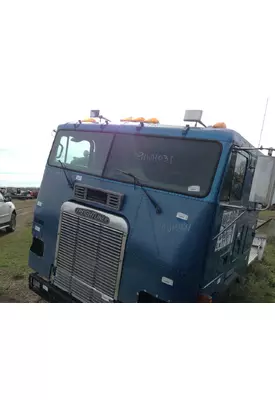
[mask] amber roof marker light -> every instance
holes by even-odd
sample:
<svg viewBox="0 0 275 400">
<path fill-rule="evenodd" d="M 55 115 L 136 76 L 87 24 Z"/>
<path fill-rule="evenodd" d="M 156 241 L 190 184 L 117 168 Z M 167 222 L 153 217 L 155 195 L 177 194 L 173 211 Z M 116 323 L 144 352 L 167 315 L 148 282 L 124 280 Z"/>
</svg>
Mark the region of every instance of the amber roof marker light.
<svg viewBox="0 0 275 400">
<path fill-rule="evenodd" d="M 153 124 L 159 124 L 159 120 L 156 118 L 149 118 L 147 119 L 143 117 L 128 117 L 120 119 L 120 122 L 130 122 L 134 123 Z"/>
<path fill-rule="evenodd" d="M 80 120 L 82 123 L 97 123 L 96 119 L 94 118 L 88 118 Z"/>
<path fill-rule="evenodd" d="M 225 123 L 223 122 L 217 122 L 219 123 L 215 123 L 213 126 L 213 128 L 220 129 L 226 129 L 227 127 Z"/>
</svg>

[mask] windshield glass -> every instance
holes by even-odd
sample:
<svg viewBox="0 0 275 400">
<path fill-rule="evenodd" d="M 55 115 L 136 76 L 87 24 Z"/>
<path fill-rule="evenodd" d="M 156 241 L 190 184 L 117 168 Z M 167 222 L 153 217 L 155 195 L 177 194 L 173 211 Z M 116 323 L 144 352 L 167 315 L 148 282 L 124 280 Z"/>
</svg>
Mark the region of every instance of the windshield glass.
<svg viewBox="0 0 275 400">
<path fill-rule="evenodd" d="M 64 166 L 65 168 L 77 171 L 90 173 L 94 175 L 101 176 L 104 168 L 114 134 L 74 131 L 67 131 L 59 131 L 56 137 L 49 161 L 51 165 L 60 166 L 60 161 Z"/>
<path fill-rule="evenodd" d="M 221 150 L 221 145 L 216 142 L 204 140 L 196 140 L 183 138 L 157 137 L 141 135 L 125 134 L 116 134 L 85 132 L 74 132 L 60 131 L 57 135 L 50 158 L 50 164 L 60 166 L 59 159 L 66 168 L 120 181 L 133 183 L 133 177 L 125 175 L 123 172 L 132 174 L 145 186 L 198 197 L 205 197 L 210 190 L 215 173 Z"/>
</svg>

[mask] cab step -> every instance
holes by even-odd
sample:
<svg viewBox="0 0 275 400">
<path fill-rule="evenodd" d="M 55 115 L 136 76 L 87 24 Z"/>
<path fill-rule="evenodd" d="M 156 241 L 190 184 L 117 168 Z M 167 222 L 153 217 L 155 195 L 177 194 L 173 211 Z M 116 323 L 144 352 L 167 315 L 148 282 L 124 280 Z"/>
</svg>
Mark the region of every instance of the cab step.
<svg viewBox="0 0 275 400">
<path fill-rule="evenodd" d="M 253 261 L 257 260 L 261 261 L 263 257 L 264 251 L 267 241 L 267 236 L 268 235 L 264 234 L 257 233 L 253 240 L 249 256 L 248 265 L 250 265 Z"/>
</svg>

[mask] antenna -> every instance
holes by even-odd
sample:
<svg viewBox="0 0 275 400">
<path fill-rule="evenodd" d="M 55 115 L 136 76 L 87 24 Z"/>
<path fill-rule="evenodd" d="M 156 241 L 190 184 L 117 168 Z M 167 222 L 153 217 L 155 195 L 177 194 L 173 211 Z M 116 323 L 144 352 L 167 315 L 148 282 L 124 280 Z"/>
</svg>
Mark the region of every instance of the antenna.
<svg viewBox="0 0 275 400">
<path fill-rule="evenodd" d="M 263 117 L 262 128 L 261 128 L 259 140 L 258 147 L 260 147 L 262 136 L 264 128 L 264 127 L 266 116 L 268 106 L 269 98 L 267 98 L 265 109 L 264 115 Z"/>
</svg>

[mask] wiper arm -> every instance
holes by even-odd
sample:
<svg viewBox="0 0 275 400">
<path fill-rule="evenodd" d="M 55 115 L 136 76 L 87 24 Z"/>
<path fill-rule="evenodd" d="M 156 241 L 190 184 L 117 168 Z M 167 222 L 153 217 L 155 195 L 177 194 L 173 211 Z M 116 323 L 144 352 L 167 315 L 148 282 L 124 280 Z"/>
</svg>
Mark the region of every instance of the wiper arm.
<svg viewBox="0 0 275 400">
<path fill-rule="evenodd" d="M 73 183 L 68 176 L 66 170 L 66 168 L 63 163 L 59 160 L 58 161 L 61 165 L 63 171 L 65 175 L 67 181 L 70 188 L 72 189 L 74 188 L 74 184 Z"/>
<path fill-rule="evenodd" d="M 124 171 L 119 169 L 116 170 L 123 174 L 132 178 L 133 178 L 134 182 L 135 185 L 139 185 L 150 201 L 152 205 L 153 205 L 155 209 L 157 214 L 161 214 L 162 212 L 162 210 L 155 200 L 152 198 L 143 185 L 140 181 L 136 176 L 129 172 Z"/>
</svg>

